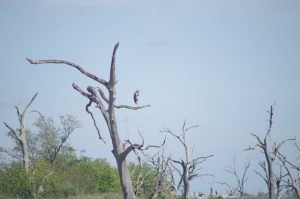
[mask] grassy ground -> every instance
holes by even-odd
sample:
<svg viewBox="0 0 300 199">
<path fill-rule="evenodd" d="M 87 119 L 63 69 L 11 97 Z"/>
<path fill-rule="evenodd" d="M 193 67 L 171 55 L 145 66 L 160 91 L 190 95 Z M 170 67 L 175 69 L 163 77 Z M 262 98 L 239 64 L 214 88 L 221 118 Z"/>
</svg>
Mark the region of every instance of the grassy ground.
<svg viewBox="0 0 300 199">
<path fill-rule="evenodd" d="M 71 197 L 68 197 L 68 199 L 123 199 L 123 197 L 122 193 L 102 193 L 104 194 L 88 195 L 79 195 Z M 146 199 L 142 197 L 141 197 L 137 197 L 137 199 Z M 165 198 L 168 199 L 175 199 L 170 197 L 171 198 Z"/>
<path fill-rule="evenodd" d="M 103 193 L 103 194 L 87 195 L 88 194 L 83 195 L 79 195 L 70 197 L 67 198 L 70 199 L 121 199 L 123 198 L 121 193 Z"/>
<path fill-rule="evenodd" d="M 103 193 L 101 194 L 96 194 L 92 195 L 86 194 L 73 196 L 65 198 L 43 198 L 46 199 L 123 199 L 123 197 L 122 193 Z M 6 196 L 0 195 L 0 199 L 15 199 L 12 197 Z M 142 197 L 141 197 L 137 197 L 137 199 L 146 199 Z M 175 199 L 171 197 L 169 198 L 165 198 L 168 199 Z"/>
</svg>

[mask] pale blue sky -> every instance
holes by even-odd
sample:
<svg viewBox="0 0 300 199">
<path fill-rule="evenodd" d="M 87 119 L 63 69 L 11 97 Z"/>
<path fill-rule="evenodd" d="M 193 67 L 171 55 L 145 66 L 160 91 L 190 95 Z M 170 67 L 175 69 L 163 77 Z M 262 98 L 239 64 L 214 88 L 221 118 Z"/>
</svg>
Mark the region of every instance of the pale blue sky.
<svg viewBox="0 0 300 199">
<path fill-rule="evenodd" d="M 173 0 L 156 1 L 134 0 L 66 0 L 62 1 L 54 0 L 0 0 L 0 51 L 1 55 L 0 74 L 0 120 L 16 126 L 17 118 L 13 105 L 18 103 L 25 104 L 38 91 L 39 95 L 32 108 L 37 109 L 48 116 L 57 117 L 62 114 L 73 114 L 82 122 L 83 127 L 72 135 L 70 141 L 78 150 L 85 149 L 88 156 L 97 157 L 104 157 L 114 164 L 110 143 L 105 145 L 97 139 L 97 134 L 88 115 L 83 109 L 87 101 L 70 87 L 73 81 L 83 88 L 97 85 L 70 67 L 59 65 L 46 65 L 34 66 L 27 63 L 25 57 L 36 59 L 56 58 L 69 60 L 81 65 L 87 70 L 107 79 L 112 50 L 115 43 L 120 42 L 117 58 L 117 102 L 133 104 L 132 95 L 135 89 L 142 89 L 141 103 L 150 103 L 153 107 L 138 111 L 118 111 L 119 127 L 123 139 L 128 138 L 138 142 L 137 129 L 141 130 L 147 143 L 160 143 L 164 136 L 159 131 L 165 127 L 180 130 L 183 120 L 187 119 L 189 124 L 199 124 L 199 128 L 190 133 L 189 141 L 194 147 L 194 155 L 215 154 L 204 166 L 204 172 L 215 174 L 216 178 L 193 181 L 192 190 L 207 192 L 211 182 L 215 180 L 233 181 L 230 176 L 223 172 L 236 152 L 242 163 L 248 155 L 251 159 L 259 156 L 254 153 L 245 153 L 241 150 L 256 141 L 249 133 L 264 134 L 267 126 L 267 109 L 276 101 L 274 121 L 274 139 L 293 137 L 299 134 L 300 126 L 299 114 L 300 108 L 300 0 L 294 0 L 250 0 Z M 247 191 L 252 192 L 265 191 L 266 187 L 251 170 Z M 166 150 L 175 157 L 180 153 L 178 143 L 169 136 Z M 9 145 L 9 140 L 6 136 L 7 129 L 0 125 L 0 145 Z M 100 128 L 104 129 L 105 139 L 109 139 L 100 114 L 98 114 Z M 36 115 L 29 115 L 28 126 L 34 119 Z"/>
</svg>

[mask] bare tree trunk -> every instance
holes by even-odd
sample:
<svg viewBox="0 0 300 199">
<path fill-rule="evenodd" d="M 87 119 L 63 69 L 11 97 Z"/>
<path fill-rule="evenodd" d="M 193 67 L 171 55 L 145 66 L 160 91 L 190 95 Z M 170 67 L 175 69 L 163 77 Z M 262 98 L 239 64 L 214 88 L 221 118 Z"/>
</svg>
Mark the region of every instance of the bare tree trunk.
<svg viewBox="0 0 300 199">
<path fill-rule="evenodd" d="M 135 198 L 135 196 L 134 189 L 133 189 L 131 177 L 129 171 L 128 166 L 126 161 L 124 161 L 118 162 L 117 160 L 119 174 L 120 178 L 121 186 L 122 186 L 122 190 L 124 198 L 128 199 Z"/>
<path fill-rule="evenodd" d="M 113 146 L 113 151 L 112 151 L 115 157 L 118 169 L 121 184 L 124 198 L 127 199 L 134 199 L 135 195 L 133 186 L 132 181 L 129 170 L 126 160 L 126 156 L 123 156 L 124 148 L 122 143 L 120 140 L 116 123 L 112 121 L 116 121 L 115 118 L 113 110 L 111 115 L 113 116 L 111 121 L 112 127 L 111 137 Z"/>
<path fill-rule="evenodd" d="M 277 198 L 275 196 L 274 178 L 273 167 L 273 162 L 270 157 L 268 157 L 269 161 L 267 161 L 268 163 L 268 173 L 269 177 L 268 184 L 268 189 L 269 199 L 273 199 Z"/>
<path fill-rule="evenodd" d="M 25 131 L 25 127 L 26 126 L 22 127 L 20 131 L 21 131 L 20 140 L 23 140 L 19 143 L 21 144 L 21 142 L 22 142 L 21 149 L 22 147 L 23 155 L 23 161 L 25 168 L 26 173 L 28 173 L 30 168 L 29 169 L 30 165 L 30 162 L 28 146 L 27 141 L 27 135 Z"/>
<path fill-rule="evenodd" d="M 188 169 L 186 164 L 184 165 L 182 164 L 184 176 L 183 177 L 184 193 L 184 199 L 189 199 L 190 197 L 190 187 L 189 178 Z"/>
<path fill-rule="evenodd" d="M 21 111 L 19 106 L 15 106 L 15 108 L 16 108 L 20 126 L 18 130 L 16 130 L 11 127 L 5 122 L 3 122 L 6 127 L 10 130 L 15 137 L 18 142 L 21 149 L 23 162 L 26 173 L 28 173 L 30 168 L 29 147 L 28 149 L 27 138 L 27 134 L 25 124 L 25 120 L 26 112 L 28 108 L 34 100 L 36 97 L 38 93 L 36 93 L 32 99 L 30 101 L 22 112 Z"/>
</svg>

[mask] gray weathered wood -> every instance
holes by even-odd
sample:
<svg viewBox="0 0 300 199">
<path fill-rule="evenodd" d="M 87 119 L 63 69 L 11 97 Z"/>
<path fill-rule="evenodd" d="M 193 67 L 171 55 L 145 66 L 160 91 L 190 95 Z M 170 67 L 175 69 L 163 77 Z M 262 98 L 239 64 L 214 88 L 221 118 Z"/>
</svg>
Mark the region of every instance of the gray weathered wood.
<svg viewBox="0 0 300 199">
<path fill-rule="evenodd" d="M 63 60 L 57 60 L 53 59 L 45 60 L 34 60 L 27 58 L 27 61 L 33 64 L 63 64 L 68 65 L 76 69 L 86 76 L 101 84 L 102 88 L 90 86 L 87 88 L 87 92 L 82 89 L 74 83 L 72 85 L 75 90 L 88 99 L 88 103 L 86 106 L 86 110 L 91 116 L 93 120 L 94 125 L 98 133 L 99 139 L 104 141 L 99 129 L 96 124 L 96 122 L 92 112 L 89 109 L 92 103 L 95 103 L 97 108 L 99 109 L 105 121 L 110 134 L 111 141 L 113 148 L 112 152 L 116 160 L 121 184 L 124 198 L 127 199 L 135 199 L 135 196 L 132 184 L 131 178 L 126 160 L 127 155 L 134 150 L 147 150 L 144 144 L 139 148 L 135 148 L 133 144 L 126 147 L 124 143 L 122 143 L 119 135 L 116 116 L 115 113 L 115 108 L 124 108 L 133 110 L 137 110 L 143 108 L 149 107 L 150 105 L 139 106 L 119 105 L 115 105 L 116 95 L 116 91 L 115 87 L 116 83 L 116 71 L 115 62 L 116 54 L 119 44 L 118 42 L 114 47 L 112 55 L 110 70 L 109 81 L 105 80 L 93 74 L 88 72 L 80 66 L 71 62 Z M 103 88 L 107 90 L 108 98 L 102 90 Z"/>
<path fill-rule="evenodd" d="M 20 126 L 19 127 L 17 130 L 14 129 L 9 125 L 5 122 L 3 122 L 6 127 L 11 131 L 17 140 L 20 146 L 22 154 L 22 157 L 26 173 L 28 173 L 30 168 L 29 147 L 28 149 L 27 139 L 27 135 L 25 123 L 26 118 L 26 114 L 27 110 L 34 100 L 38 94 L 37 92 L 32 98 L 23 111 L 20 110 L 22 109 L 18 106 L 15 106 L 17 113 L 19 121 Z"/>
</svg>

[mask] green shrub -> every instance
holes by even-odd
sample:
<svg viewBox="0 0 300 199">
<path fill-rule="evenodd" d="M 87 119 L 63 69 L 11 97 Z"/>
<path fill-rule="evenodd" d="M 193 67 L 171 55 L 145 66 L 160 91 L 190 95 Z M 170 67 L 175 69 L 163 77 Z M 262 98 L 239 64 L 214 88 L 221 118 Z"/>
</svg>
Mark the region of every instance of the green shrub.
<svg viewBox="0 0 300 199">
<path fill-rule="evenodd" d="M 24 167 L 22 163 L 15 163 L 5 170 L 1 172 L 0 177 L 0 192 L 1 194 L 5 194 L 9 196 L 24 198 L 31 198 L 32 196 L 32 189 L 31 185 L 29 181 L 29 177 L 26 173 Z"/>
</svg>

